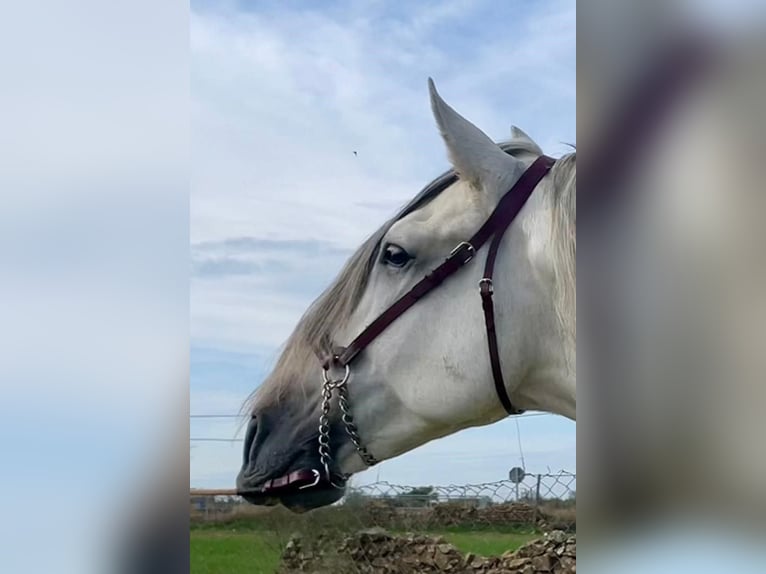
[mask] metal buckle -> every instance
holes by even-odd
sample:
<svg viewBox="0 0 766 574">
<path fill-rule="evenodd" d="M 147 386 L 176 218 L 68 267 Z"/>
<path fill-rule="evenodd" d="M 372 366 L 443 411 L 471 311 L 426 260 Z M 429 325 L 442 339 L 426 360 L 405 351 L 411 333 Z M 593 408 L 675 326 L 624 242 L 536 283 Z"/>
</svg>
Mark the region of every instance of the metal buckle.
<svg viewBox="0 0 766 574">
<path fill-rule="evenodd" d="M 463 261 L 463 264 L 467 263 L 474 257 L 475 253 L 475 248 L 469 242 L 463 241 L 456 246 L 450 253 L 449 256 L 450 258 L 456 255 L 460 251 L 464 248 L 468 249 L 469 254 L 468 258 Z"/>
<path fill-rule="evenodd" d="M 482 278 L 479 282 L 479 289 L 481 293 L 485 293 L 493 294 L 493 283 L 491 278 Z M 486 290 L 484 289 L 486 285 Z"/>
</svg>

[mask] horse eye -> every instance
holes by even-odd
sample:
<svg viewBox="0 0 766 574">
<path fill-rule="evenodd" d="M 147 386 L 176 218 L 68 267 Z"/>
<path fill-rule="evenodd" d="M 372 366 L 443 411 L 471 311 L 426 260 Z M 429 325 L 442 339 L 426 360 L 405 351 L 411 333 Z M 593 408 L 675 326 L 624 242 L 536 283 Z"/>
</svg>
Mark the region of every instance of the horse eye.
<svg viewBox="0 0 766 574">
<path fill-rule="evenodd" d="M 387 265 L 394 267 L 401 268 L 405 266 L 413 257 L 405 250 L 399 246 L 394 244 L 388 244 L 385 248 L 383 256 L 383 262 Z"/>
</svg>

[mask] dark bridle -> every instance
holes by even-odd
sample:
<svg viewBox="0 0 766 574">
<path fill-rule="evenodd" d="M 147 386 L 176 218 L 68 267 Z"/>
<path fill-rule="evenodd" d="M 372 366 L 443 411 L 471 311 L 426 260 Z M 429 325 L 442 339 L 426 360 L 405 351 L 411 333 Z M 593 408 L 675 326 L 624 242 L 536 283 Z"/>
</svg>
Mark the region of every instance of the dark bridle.
<svg viewBox="0 0 766 574">
<path fill-rule="evenodd" d="M 342 422 L 360 457 L 368 467 L 378 462 L 363 444 L 351 413 L 347 387 L 353 361 L 388 327 L 421 299 L 470 262 L 484 245 L 490 241 L 483 275 L 479 284 L 486 329 L 488 349 L 495 389 L 500 402 L 509 415 L 523 413 L 512 404 L 503 379 L 495 326 L 493 273 L 500 243 L 505 233 L 539 183 L 552 168 L 556 160 L 542 154 L 525 171 L 512 187 L 501 199 L 492 214 L 472 237 L 459 243 L 450 253 L 444 262 L 430 272 L 384 311 L 345 347 L 335 347 L 329 355 L 319 357 L 322 369 L 322 398 L 318 441 L 321 469 L 300 469 L 278 478 L 269 480 L 258 490 L 260 494 L 277 495 L 318 486 L 322 483 L 342 487 L 348 477 L 331 470 L 332 456 L 330 450 L 330 414 L 333 392 L 337 390 Z M 458 180 L 456 175 L 443 183 L 442 190 Z M 333 371 L 343 373 L 339 378 L 332 378 Z"/>
<path fill-rule="evenodd" d="M 352 416 L 347 394 L 347 385 L 353 360 L 388 327 L 421 299 L 470 262 L 487 241 L 491 240 L 485 263 L 483 278 L 478 282 L 484 315 L 491 368 L 496 392 L 500 402 L 510 416 L 523 412 L 512 405 L 503 379 L 496 334 L 493 298 L 494 291 L 493 278 L 495 263 L 500 243 L 506 231 L 543 177 L 549 172 L 556 160 L 542 154 L 529 166 L 509 191 L 504 195 L 491 215 L 471 238 L 458 244 L 442 264 L 435 268 L 377 317 L 346 347 L 336 347 L 329 356 L 320 357 L 323 372 L 322 403 L 319 430 L 319 454 L 324 473 L 312 469 L 313 484 L 324 478 L 332 483 L 333 475 L 330 469 L 331 457 L 329 441 L 329 415 L 332 392 L 337 389 L 344 426 L 359 455 L 368 467 L 379 462 L 363 445 Z M 344 372 L 340 378 L 333 378 L 331 374 L 333 370 Z M 348 477 L 337 475 L 344 480 Z"/>
</svg>

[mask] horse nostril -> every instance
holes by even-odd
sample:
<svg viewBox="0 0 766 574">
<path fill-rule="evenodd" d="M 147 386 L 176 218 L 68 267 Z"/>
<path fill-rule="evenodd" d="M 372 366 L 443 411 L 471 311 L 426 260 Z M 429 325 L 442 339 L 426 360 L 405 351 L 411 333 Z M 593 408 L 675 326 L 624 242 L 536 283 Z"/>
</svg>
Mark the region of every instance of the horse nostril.
<svg viewBox="0 0 766 574">
<path fill-rule="evenodd" d="M 249 462 L 253 453 L 251 453 L 251 449 L 253 445 L 257 432 L 258 428 L 257 417 L 253 414 L 248 424 L 248 425 L 244 441 L 244 457 L 245 463 Z"/>
</svg>

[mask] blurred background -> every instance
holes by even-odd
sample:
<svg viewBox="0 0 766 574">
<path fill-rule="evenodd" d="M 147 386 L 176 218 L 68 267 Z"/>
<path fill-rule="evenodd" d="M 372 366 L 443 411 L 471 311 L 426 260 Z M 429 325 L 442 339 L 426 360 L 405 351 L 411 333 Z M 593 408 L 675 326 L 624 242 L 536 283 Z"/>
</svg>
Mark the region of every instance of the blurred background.
<svg viewBox="0 0 766 574">
<path fill-rule="evenodd" d="M 119 2 L 107 4 L 85 0 L 63 4 L 54 2 L 4 3 L 0 9 L 0 262 L 0 446 L 4 500 L 0 527 L 1 569 L 5 572 L 102 572 L 114 570 L 129 533 L 142 521 L 145 530 L 165 516 L 176 492 L 184 500 L 175 507 L 186 508 L 188 422 L 189 114 L 189 15 L 187 3 Z M 188 541 L 177 535 L 175 542 L 188 562 Z"/>
<path fill-rule="evenodd" d="M 762 563 L 761 539 L 766 497 L 766 469 L 761 441 L 766 429 L 763 359 L 764 261 L 762 154 L 764 149 L 762 106 L 765 82 L 762 6 L 744 2 L 578 2 L 578 127 L 586 170 L 581 180 L 580 275 L 578 283 L 581 333 L 578 350 L 580 403 L 578 441 L 581 566 L 586 571 L 742 571 Z"/>
</svg>

